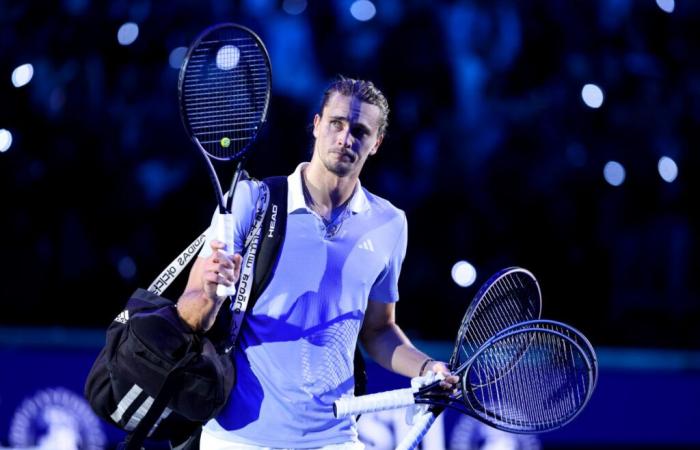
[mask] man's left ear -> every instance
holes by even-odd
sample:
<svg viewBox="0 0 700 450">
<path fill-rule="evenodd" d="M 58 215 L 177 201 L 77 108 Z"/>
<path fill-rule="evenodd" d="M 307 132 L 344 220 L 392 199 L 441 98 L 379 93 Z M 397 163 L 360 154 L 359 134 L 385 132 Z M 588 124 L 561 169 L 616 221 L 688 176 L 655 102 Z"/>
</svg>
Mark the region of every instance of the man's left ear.
<svg viewBox="0 0 700 450">
<path fill-rule="evenodd" d="M 382 143 L 384 136 L 383 134 L 378 136 L 377 141 L 372 149 L 369 154 L 372 155 L 376 154 L 381 143 Z"/>
</svg>

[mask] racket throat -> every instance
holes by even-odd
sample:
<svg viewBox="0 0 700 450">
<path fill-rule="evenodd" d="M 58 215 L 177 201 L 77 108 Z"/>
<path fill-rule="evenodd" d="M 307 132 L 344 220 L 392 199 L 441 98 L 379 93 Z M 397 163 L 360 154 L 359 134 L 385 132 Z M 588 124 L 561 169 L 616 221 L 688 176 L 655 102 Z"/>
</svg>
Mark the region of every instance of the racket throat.
<svg viewBox="0 0 700 450">
<path fill-rule="evenodd" d="M 225 208 L 223 213 L 232 211 L 232 203 L 236 188 L 239 181 L 243 172 L 243 168 L 245 161 L 245 156 L 237 161 L 235 171 L 229 188 L 228 195 L 225 205 L 220 205 L 220 210 L 222 206 Z"/>
</svg>

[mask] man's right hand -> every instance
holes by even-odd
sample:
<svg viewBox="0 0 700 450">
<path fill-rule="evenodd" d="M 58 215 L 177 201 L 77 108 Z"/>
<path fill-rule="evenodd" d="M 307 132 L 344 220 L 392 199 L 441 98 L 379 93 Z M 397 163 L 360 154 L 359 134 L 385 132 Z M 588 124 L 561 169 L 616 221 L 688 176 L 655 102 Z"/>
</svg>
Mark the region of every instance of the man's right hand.
<svg viewBox="0 0 700 450">
<path fill-rule="evenodd" d="M 217 285 L 222 284 L 229 286 L 233 285 L 239 280 L 242 258 L 240 254 L 235 254 L 230 258 L 225 252 L 226 244 L 217 240 L 213 240 L 210 245 L 212 250 L 212 254 L 204 260 L 203 270 L 201 281 L 203 290 L 206 296 L 213 301 L 220 303 L 225 299 L 216 295 Z"/>
<path fill-rule="evenodd" d="M 217 288 L 218 284 L 233 285 L 239 280 L 242 258 L 240 254 L 235 254 L 230 258 L 224 251 L 226 246 L 223 242 L 215 240 L 210 243 L 212 254 L 205 258 L 197 258 L 191 269 L 185 291 L 178 301 L 177 308 L 179 316 L 196 332 L 206 332 L 214 323 L 219 310 L 225 298 L 217 295 Z"/>
</svg>

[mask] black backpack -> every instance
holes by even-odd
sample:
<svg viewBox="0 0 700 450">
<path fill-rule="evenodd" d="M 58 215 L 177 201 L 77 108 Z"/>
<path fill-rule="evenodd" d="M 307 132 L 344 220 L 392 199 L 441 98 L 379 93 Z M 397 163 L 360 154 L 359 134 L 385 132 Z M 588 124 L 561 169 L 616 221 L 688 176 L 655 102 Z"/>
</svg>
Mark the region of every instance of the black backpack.
<svg viewBox="0 0 700 450">
<path fill-rule="evenodd" d="M 94 411 L 103 419 L 129 433 L 120 448 L 129 450 L 141 448 L 145 440 L 168 440 L 171 448 L 179 450 L 198 449 L 201 426 L 216 415 L 225 405 L 235 381 L 235 370 L 229 352 L 233 344 L 229 339 L 231 322 L 230 299 L 222 306 L 213 327 L 205 334 L 194 333 L 178 316 L 173 302 L 161 296 L 143 289 L 138 289 L 130 297 L 125 308 L 108 327 L 105 345 L 99 354 L 86 380 L 85 395 Z M 286 229 L 287 177 L 272 177 L 264 180 L 269 189 L 270 199 L 263 221 L 254 274 L 254 284 L 247 310 L 252 310 L 255 300 L 265 288 L 274 272 Z M 358 347 L 355 352 L 355 394 L 360 395 L 366 392 L 366 377 L 364 361 Z"/>
</svg>

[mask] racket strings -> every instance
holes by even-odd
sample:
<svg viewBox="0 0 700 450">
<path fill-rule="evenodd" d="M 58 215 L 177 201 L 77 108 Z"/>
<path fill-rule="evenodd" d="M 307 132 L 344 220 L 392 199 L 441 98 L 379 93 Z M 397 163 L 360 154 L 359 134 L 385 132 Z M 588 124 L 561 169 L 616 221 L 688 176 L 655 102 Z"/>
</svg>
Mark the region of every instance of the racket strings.
<svg viewBox="0 0 700 450">
<path fill-rule="evenodd" d="M 182 83 L 182 99 L 191 131 L 209 155 L 218 159 L 233 159 L 240 156 L 258 132 L 266 114 L 270 88 L 269 66 L 265 49 L 252 36 L 239 29 L 230 29 L 219 31 L 199 42 L 196 48 L 192 51 Z"/>
<path fill-rule="evenodd" d="M 594 386 L 597 381 L 597 359 L 593 347 L 583 334 L 569 326 L 552 320 L 536 320 L 525 322 L 509 327 L 508 331 L 514 331 L 520 329 L 529 329 L 533 328 L 555 332 L 563 335 L 570 339 L 577 344 L 584 353 L 587 359 L 592 362 L 591 366 L 593 382 Z M 571 349 L 573 358 L 573 347 Z"/>
<path fill-rule="evenodd" d="M 474 350 L 479 347 L 488 339 L 504 328 L 516 322 L 529 319 L 528 308 L 532 303 L 529 295 L 521 295 L 526 290 L 525 286 L 516 276 L 505 276 L 488 291 L 476 311 L 467 328 L 467 334 L 478 346 Z"/>
<path fill-rule="evenodd" d="M 540 311 L 539 290 L 531 277 L 519 272 L 511 272 L 498 279 L 486 292 L 480 299 L 473 314 L 465 324 L 459 334 L 461 338 L 458 344 L 462 357 L 459 361 L 464 361 L 472 355 L 490 338 L 505 328 L 520 322 L 537 318 Z"/>
<path fill-rule="evenodd" d="M 481 418 L 514 431 L 541 431 L 557 427 L 571 419 L 587 401 L 591 390 L 590 363 L 576 344 L 560 335 L 534 330 L 525 332 L 519 331 L 498 341 L 481 353 L 469 368 L 464 381 L 467 394 L 466 400 Z M 528 349 L 523 355 L 519 353 L 522 348 Z M 518 360 L 516 364 L 510 363 L 514 358 Z"/>
</svg>

